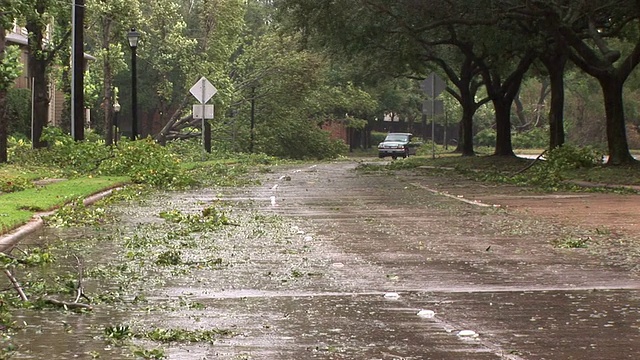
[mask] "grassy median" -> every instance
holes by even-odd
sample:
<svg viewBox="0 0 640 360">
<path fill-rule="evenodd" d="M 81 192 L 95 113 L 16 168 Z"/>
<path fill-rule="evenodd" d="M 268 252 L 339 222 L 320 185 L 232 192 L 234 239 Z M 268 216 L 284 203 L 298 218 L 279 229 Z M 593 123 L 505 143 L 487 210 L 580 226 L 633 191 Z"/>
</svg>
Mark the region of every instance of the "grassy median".
<svg viewBox="0 0 640 360">
<path fill-rule="evenodd" d="M 13 192 L 0 195 L 0 233 L 4 233 L 13 229 L 27 222 L 37 213 L 55 209 L 69 202 L 79 198 L 84 198 L 104 190 L 119 186 L 129 181 L 129 177 L 119 176 L 106 176 L 104 177 L 85 177 L 67 180 L 52 182 L 46 185 L 40 185 L 20 191 Z"/>
</svg>

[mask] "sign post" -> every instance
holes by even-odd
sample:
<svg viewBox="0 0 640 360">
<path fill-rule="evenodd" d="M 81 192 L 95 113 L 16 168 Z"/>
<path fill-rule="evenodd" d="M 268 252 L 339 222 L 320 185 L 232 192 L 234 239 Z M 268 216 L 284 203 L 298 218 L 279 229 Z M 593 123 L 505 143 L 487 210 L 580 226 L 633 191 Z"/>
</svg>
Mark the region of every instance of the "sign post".
<svg viewBox="0 0 640 360">
<path fill-rule="evenodd" d="M 423 106 L 423 139 L 426 140 L 426 115 L 430 112 L 432 125 L 431 135 L 432 147 L 432 158 L 435 158 L 435 114 L 442 114 L 444 107 L 442 101 L 436 99 L 446 88 L 446 82 L 435 73 L 431 73 L 420 85 L 421 89 L 425 92 L 430 102 L 430 107 L 427 100 Z M 440 109 L 437 109 L 438 103 L 440 104 Z"/>
<path fill-rule="evenodd" d="M 205 104 L 217 93 L 217 90 L 204 76 L 190 88 L 190 92 L 200 103 L 200 105 L 193 105 L 193 117 L 196 119 L 202 119 L 202 139 L 205 150 L 209 153 L 211 152 L 211 131 L 210 124 L 205 120 L 214 118 L 214 106 Z"/>
</svg>

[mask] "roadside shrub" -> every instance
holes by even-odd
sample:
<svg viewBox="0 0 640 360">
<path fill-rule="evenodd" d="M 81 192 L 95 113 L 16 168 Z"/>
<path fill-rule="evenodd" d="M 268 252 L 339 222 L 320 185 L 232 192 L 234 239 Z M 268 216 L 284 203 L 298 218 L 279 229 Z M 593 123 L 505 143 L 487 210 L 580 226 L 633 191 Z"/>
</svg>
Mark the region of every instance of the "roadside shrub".
<svg viewBox="0 0 640 360">
<path fill-rule="evenodd" d="M 546 163 L 551 166 L 560 170 L 565 170 L 581 168 L 591 168 L 603 163 L 603 153 L 591 147 L 578 147 L 570 145 L 565 145 L 549 151 L 546 157 Z"/>
<path fill-rule="evenodd" d="M 523 149 L 532 149 L 547 148 L 549 140 L 548 137 L 548 130 L 541 128 L 535 128 L 526 132 L 513 133 L 512 138 L 512 144 L 514 148 Z"/>
<path fill-rule="evenodd" d="M 371 142 L 372 146 L 376 146 L 380 143 L 383 142 L 387 134 L 388 133 L 380 132 L 373 132 L 372 130 L 371 135 Z"/>
<path fill-rule="evenodd" d="M 22 161 L 30 156 L 26 155 L 31 152 L 32 145 L 29 139 L 25 137 L 18 134 L 18 136 L 9 136 L 7 140 L 7 154 L 9 162 L 14 162 L 12 163 L 20 162 L 25 163 Z"/>
<path fill-rule="evenodd" d="M 105 146 L 103 142 L 87 140 L 77 142 L 69 135 L 63 133 L 61 129 L 54 127 L 47 127 L 43 130 L 42 139 L 48 143 L 48 147 L 40 149 L 32 150 L 28 142 L 19 140 L 14 143 L 10 152 L 12 162 L 28 165 L 46 166 L 61 170 L 65 176 L 73 176 L 81 174 L 89 174 L 95 172 L 101 160 L 106 159 L 109 155 L 109 148 Z"/>
<path fill-rule="evenodd" d="M 474 136 L 474 142 L 476 146 L 482 146 L 495 147 L 496 143 L 496 134 L 495 130 L 491 129 L 484 129 L 480 131 Z"/>
<path fill-rule="evenodd" d="M 553 190 L 557 189 L 566 178 L 565 172 L 570 170 L 582 168 L 592 168 L 602 163 L 603 154 L 598 151 L 588 147 L 582 148 L 569 145 L 564 146 L 553 149 L 546 155 L 545 160 L 540 162 L 535 166 L 523 173 L 511 178 L 511 182 L 538 186 L 542 188 Z"/>
<path fill-rule="evenodd" d="M 33 183 L 29 180 L 25 178 L 21 177 L 16 177 L 6 178 L 6 177 L 0 180 L 0 192 L 6 193 L 25 190 L 26 189 L 34 187 Z"/>
<path fill-rule="evenodd" d="M 136 183 L 142 183 L 160 187 L 171 187 L 188 185 L 191 181 L 188 177 L 181 169 L 179 165 L 179 160 L 175 155 L 171 154 L 167 148 L 163 147 L 150 138 L 131 141 L 127 139 L 122 139 L 117 146 L 112 148 L 112 154 L 99 164 L 99 173 L 106 175 L 123 175 L 128 176 Z"/>
<path fill-rule="evenodd" d="M 7 92 L 6 101 L 6 111 L 5 115 L 8 126 L 8 134 L 20 135 L 26 137 L 30 137 L 31 125 L 30 119 L 31 115 L 31 101 L 30 99 L 31 93 L 29 89 L 10 88 Z"/>
<path fill-rule="evenodd" d="M 256 138 L 256 149 L 268 155 L 284 158 L 303 160 L 301 159 L 318 159 L 318 160 L 335 158 L 348 152 L 348 146 L 341 140 L 331 139 L 329 133 L 321 129 L 314 124 L 307 121 L 300 121 L 296 123 L 288 122 L 279 123 L 267 128 L 263 127 L 261 132 Z"/>
</svg>

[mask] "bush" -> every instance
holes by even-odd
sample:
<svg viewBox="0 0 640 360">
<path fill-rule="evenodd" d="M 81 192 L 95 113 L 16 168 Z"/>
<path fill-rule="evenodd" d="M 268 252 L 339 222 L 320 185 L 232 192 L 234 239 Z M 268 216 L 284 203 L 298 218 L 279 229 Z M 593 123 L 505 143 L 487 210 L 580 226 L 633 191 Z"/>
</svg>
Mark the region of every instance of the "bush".
<svg viewBox="0 0 640 360">
<path fill-rule="evenodd" d="M 163 147 L 150 138 L 133 141 L 126 139 L 122 139 L 117 146 L 113 147 L 111 155 L 99 164 L 99 170 L 100 174 L 107 175 L 122 175 L 129 176 L 133 182 L 148 184 L 155 186 L 162 187 L 184 186 L 190 184 L 191 180 L 181 169 L 179 165 L 179 160 L 175 155 L 171 154 L 167 148 Z"/>
<path fill-rule="evenodd" d="M 88 140 L 77 142 L 68 134 L 64 134 L 61 129 L 54 127 L 48 127 L 43 130 L 42 139 L 47 142 L 48 147 L 46 148 L 31 150 L 25 146 L 27 142 L 18 142 L 19 147 L 11 150 L 11 161 L 15 163 L 19 163 L 27 165 L 46 166 L 62 170 L 65 176 L 73 176 L 81 174 L 89 174 L 95 172 L 100 162 L 109 156 L 109 148 L 105 146 L 103 142 L 92 141 Z"/>
<path fill-rule="evenodd" d="M 341 140 L 331 139 L 329 133 L 321 129 L 314 124 L 308 121 L 300 121 L 296 122 L 286 122 L 275 124 L 267 128 L 262 128 L 260 133 L 256 137 L 256 149 L 268 155 L 284 158 L 303 160 L 301 159 L 330 159 L 335 158 L 348 152 L 348 146 Z"/>
<path fill-rule="evenodd" d="M 476 134 L 474 138 L 474 142 L 476 146 L 480 146 L 495 147 L 496 143 L 496 134 L 495 130 L 491 129 L 485 129 L 480 131 Z"/>
<path fill-rule="evenodd" d="M 380 132 L 373 132 L 372 130 L 371 135 L 371 143 L 373 146 L 377 146 L 379 143 L 383 142 L 387 134 L 388 133 Z"/>
<path fill-rule="evenodd" d="M 21 177 L 18 176 L 14 177 L 3 177 L 0 181 L 0 192 L 8 193 L 10 192 L 21 191 L 30 188 L 34 187 L 33 183 L 28 179 Z"/>
<path fill-rule="evenodd" d="M 570 145 L 563 145 L 552 150 L 546 155 L 547 165 L 560 170 L 566 170 L 582 168 L 591 168 L 603 163 L 603 153 L 591 147 L 578 147 Z"/>
<path fill-rule="evenodd" d="M 534 185 L 548 189 L 557 189 L 565 178 L 565 171 L 581 168 L 592 168 L 602 163 L 603 154 L 589 147 L 581 148 L 569 145 L 564 146 L 553 149 L 546 155 L 545 160 L 538 165 L 533 167 L 528 171 L 512 178 L 513 182 L 521 184 Z"/>
<path fill-rule="evenodd" d="M 31 124 L 31 93 L 29 89 L 10 88 L 7 92 L 6 103 L 6 111 L 5 115 L 8 126 L 8 133 L 29 138 L 30 138 Z"/>
<path fill-rule="evenodd" d="M 548 147 L 549 139 L 548 130 L 541 128 L 535 128 L 528 131 L 517 133 L 513 133 L 512 138 L 512 144 L 514 148 L 523 149 L 537 149 L 544 148 Z"/>
<path fill-rule="evenodd" d="M 48 166 L 62 171 L 63 176 L 72 177 L 82 175 L 106 175 L 129 176 L 133 182 L 163 187 L 185 186 L 193 181 L 182 171 L 179 165 L 179 159 L 166 148 L 156 143 L 150 138 L 133 141 L 123 138 L 117 145 L 112 147 L 106 146 L 104 142 L 98 135 L 87 132 L 87 140 L 78 142 L 73 140 L 70 135 L 64 134 L 60 128 L 49 127 L 43 130 L 43 139 L 49 144 L 48 148 L 31 150 L 24 141 L 15 141 L 15 147 L 11 147 L 12 161 L 27 165 Z"/>
</svg>

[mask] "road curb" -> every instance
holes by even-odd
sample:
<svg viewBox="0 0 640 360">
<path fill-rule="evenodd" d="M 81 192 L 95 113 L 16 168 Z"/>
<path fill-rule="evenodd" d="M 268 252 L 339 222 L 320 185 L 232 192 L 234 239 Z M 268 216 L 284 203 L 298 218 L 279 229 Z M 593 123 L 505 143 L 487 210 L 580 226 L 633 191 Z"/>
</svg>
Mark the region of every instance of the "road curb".
<svg viewBox="0 0 640 360">
<path fill-rule="evenodd" d="M 34 215 L 30 221 L 8 233 L 0 236 L 0 252 L 6 253 L 11 251 L 20 241 L 24 237 L 41 228 L 44 224 L 43 217 L 56 213 L 56 209 L 52 211 L 41 212 Z M 115 187 L 95 194 L 88 197 L 83 200 L 83 204 L 87 206 L 91 205 L 100 200 L 112 194 L 114 190 L 120 189 L 123 187 Z"/>
</svg>

